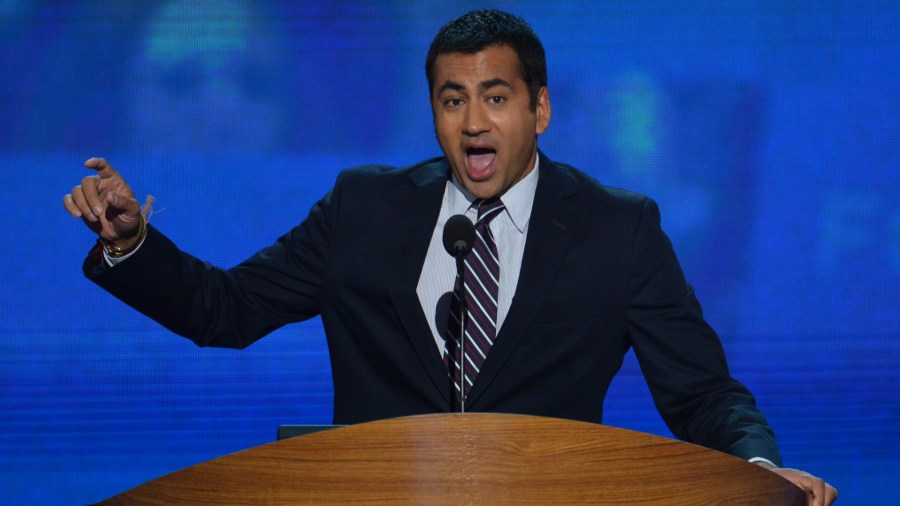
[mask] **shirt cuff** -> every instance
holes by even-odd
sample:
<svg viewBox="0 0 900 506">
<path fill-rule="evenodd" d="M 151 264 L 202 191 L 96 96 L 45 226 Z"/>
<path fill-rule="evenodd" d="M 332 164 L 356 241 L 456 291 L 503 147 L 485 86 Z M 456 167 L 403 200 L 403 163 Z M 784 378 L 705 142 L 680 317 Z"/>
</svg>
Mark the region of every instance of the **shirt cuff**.
<svg viewBox="0 0 900 506">
<path fill-rule="evenodd" d="M 143 243 L 146 239 L 146 234 L 141 241 L 132 251 L 125 255 L 118 257 L 113 258 L 107 253 L 106 248 L 101 247 L 103 254 L 104 259 L 108 266 L 113 267 L 118 264 L 124 261 L 133 255 L 139 250 Z"/>
<path fill-rule="evenodd" d="M 775 465 L 772 461 L 762 457 L 754 457 L 747 460 L 751 463 L 763 463 L 769 465 L 765 467 L 771 466 L 770 469 L 776 469 L 780 466 Z"/>
</svg>

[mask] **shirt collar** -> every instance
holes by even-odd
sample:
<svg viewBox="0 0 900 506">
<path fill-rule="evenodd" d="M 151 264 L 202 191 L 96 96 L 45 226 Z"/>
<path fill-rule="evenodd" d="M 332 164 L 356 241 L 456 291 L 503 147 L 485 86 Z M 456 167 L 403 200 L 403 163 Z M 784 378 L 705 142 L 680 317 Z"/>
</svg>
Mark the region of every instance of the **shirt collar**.
<svg viewBox="0 0 900 506">
<path fill-rule="evenodd" d="M 506 212 L 513 224 L 520 233 L 525 232 L 533 206 L 539 176 L 540 156 L 536 156 L 533 170 L 524 178 L 513 185 L 501 196 Z M 473 209 L 472 204 L 477 198 L 465 189 L 451 170 L 451 179 L 448 184 L 448 194 L 446 204 L 450 215 L 459 214 L 465 214 L 469 209 Z"/>
</svg>

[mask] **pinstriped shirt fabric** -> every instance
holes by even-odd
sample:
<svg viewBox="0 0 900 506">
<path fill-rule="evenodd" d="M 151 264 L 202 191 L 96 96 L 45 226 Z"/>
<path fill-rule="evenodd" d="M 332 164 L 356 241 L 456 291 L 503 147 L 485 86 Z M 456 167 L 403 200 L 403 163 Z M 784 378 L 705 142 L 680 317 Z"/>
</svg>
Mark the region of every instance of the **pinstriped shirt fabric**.
<svg viewBox="0 0 900 506">
<path fill-rule="evenodd" d="M 443 357 L 446 350 L 444 333 L 449 324 L 451 299 L 456 279 L 456 261 L 445 250 L 442 239 L 444 226 L 450 217 L 457 214 L 465 214 L 474 224 L 477 220 L 477 210 L 472 204 L 478 199 L 465 190 L 455 177 L 446 186 L 441 207 L 417 286 L 417 293 L 438 350 Z M 496 329 L 499 333 L 512 302 L 516 290 L 539 173 L 539 162 L 536 158 L 535 169 L 501 196 L 505 207 L 489 224 L 497 246 L 501 276 L 499 286 Z"/>
</svg>

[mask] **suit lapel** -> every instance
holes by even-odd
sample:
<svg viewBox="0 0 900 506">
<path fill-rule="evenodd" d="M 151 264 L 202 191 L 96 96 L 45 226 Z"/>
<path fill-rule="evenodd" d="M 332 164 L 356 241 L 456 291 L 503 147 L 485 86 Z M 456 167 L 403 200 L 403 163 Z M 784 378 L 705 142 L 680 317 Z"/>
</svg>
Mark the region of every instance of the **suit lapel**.
<svg viewBox="0 0 900 506">
<path fill-rule="evenodd" d="M 540 153 L 541 161 L 538 185 L 536 191 L 520 273 L 515 295 L 508 314 L 467 398 L 467 405 L 476 410 L 475 404 L 509 359 L 543 303 L 547 292 L 547 287 L 552 286 L 560 265 L 559 259 L 564 258 L 569 245 L 572 230 L 578 215 L 572 197 L 576 191 L 576 186 L 566 170 L 557 166 Z"/>
<path fill-rule="evenodd" d="M 405 242 L 399 249 L 406 261 L 398 263 L 397 284 L 390 294 L 399 318 L 422 364 L 447 406 L 450 406 L 450 382 L 448 372 L 439 353 L 430 328 L 424 315 L 416 289 L 440 209 L 446 184 L 449 178 L 449 168 L 445 160 L 426 165 L 409 173 L 409 184 L 400 189 L 395 197 L 398 205 L 394 207 L 396 213 L 392 222 L 397 224 L 400 240 Z"/>
</svg>

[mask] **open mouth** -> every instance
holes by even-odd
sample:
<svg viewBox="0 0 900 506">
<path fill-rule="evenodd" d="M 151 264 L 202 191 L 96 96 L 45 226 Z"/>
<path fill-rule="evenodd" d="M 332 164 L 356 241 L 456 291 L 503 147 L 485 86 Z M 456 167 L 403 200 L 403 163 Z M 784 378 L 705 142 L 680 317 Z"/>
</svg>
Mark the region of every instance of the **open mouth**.
<svg viewBox="0 0 900 506">
<path fill-rule="evenodd" d="M 471 147 L 466 150 L 466 167 L 468 176 L 475 181 L 489 178 L 493 171 L 493 167 L 496 156 L 496 149 L 485 147 Z"/>
</svg>

